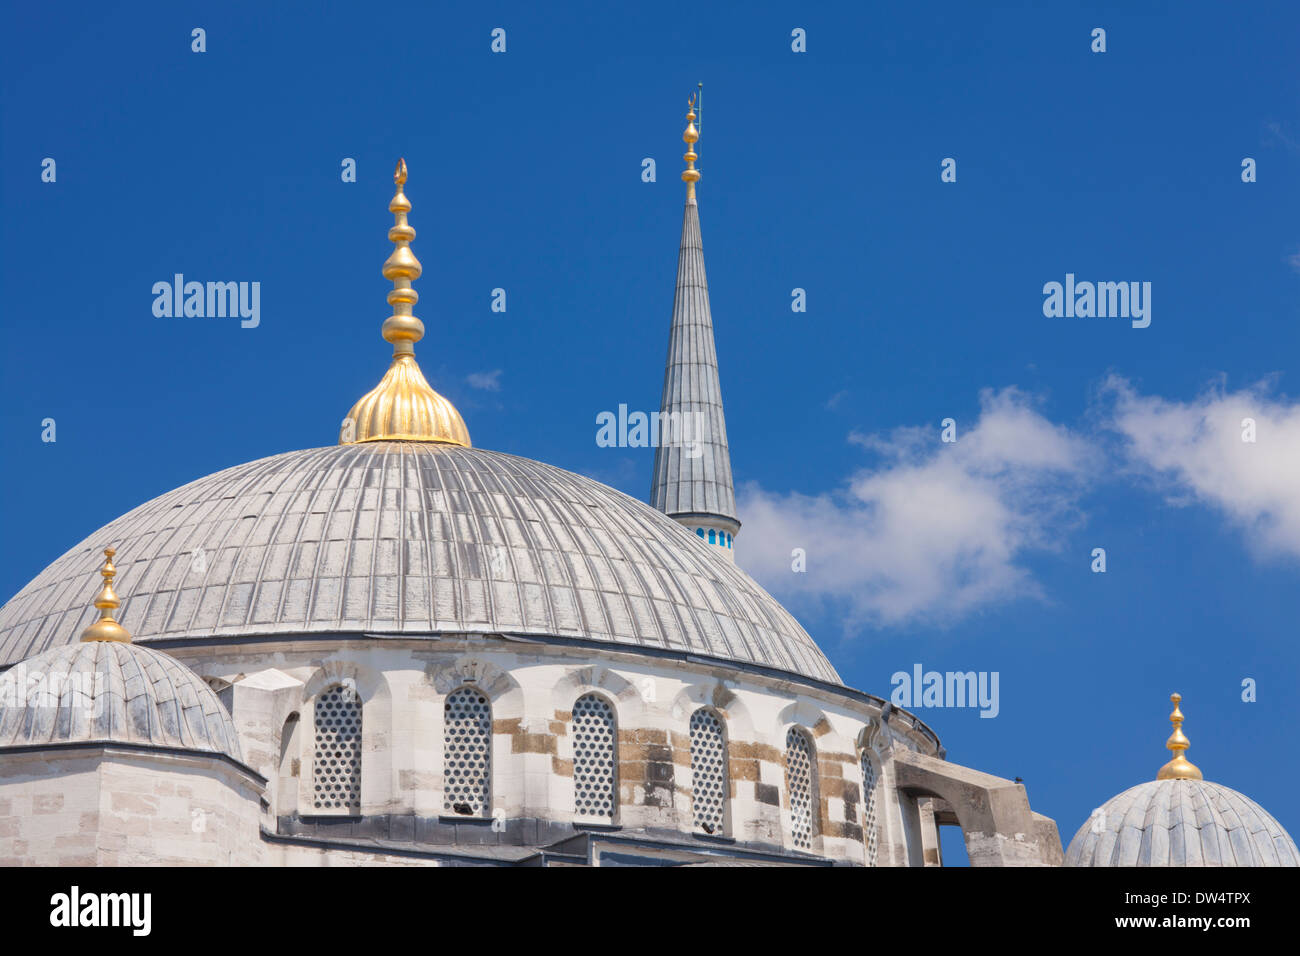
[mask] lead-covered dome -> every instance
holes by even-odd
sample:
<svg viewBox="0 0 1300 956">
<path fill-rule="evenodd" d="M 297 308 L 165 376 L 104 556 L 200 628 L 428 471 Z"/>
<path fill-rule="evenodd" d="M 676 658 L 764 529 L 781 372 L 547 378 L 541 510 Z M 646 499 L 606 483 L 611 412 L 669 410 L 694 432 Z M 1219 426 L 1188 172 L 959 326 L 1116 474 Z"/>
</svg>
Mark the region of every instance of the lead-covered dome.
<svg viewBox="0 0 1300 956">
<path fill-rule="evenodd" d="M 1168 779 L 1145 782 L 1114 797 L 1093 814 L 1071 841 L 1065 857 L 1066 866 L 1151 866 L 1300 866 L 1300 853 L 1291 837 L 1272 816 L 1247 797 L 1227 787 L 1198 779 Z"/>
<path fill-rule="evenodd" d="M 72 641 L 94 614 L 84 603 L 84 580 L 94 572 L 99 548 L 113 543 L 121 560 L 122 622 L 139 641 L 356 633 L 377 636 L 485 633 L 582 640 L 725 659 L 840 683 L 835 670 L 795 619 L 750 577 L 663 513 L 593 480 L 539 462 L 485 450 L 426 442 L 371 442 L 285 453 L 218 472 L 149 501 L 96 532 L 58 559 L 0 608 L 0 666 Z"/>
<path fill-rule="evenodd" d="M 0 674 L 0 748 L 103 742 L 126 743 L 221 754 L 242 762 L 237 734 L 230 716 L 213 691 L 197 674 L 176 660 L 156 650 L 129 643 L 93 641 L 53 647 Z"/>
</svg>

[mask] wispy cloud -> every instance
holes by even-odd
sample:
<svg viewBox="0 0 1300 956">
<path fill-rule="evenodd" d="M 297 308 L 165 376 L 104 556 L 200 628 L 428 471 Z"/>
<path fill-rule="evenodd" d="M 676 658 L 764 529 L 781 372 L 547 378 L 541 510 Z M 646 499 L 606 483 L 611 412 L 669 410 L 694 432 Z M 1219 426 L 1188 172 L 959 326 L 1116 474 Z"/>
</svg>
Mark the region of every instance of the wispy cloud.
<svg viewBox="0 0 1300 956">
<path fill-rule="evenodd" d="M 1284 123 L 1272 121 L 1265 124 L 1266 128 L 1271 135 L 1287 149 L 1293 152 L 1300 152 L 1300 142 L 1294 137 L 1290 135 Z"/>
<path fill-rule="evenodd" d="M 1112 402 L 1108 424 L 1125 439 L 1125 450 L 1131 464 L 1155 477 L 1172 505 L 1186 505 L 1196 501 L 1216 508 L 1246 533 L 1247 547 L 1259 556 L 1279 555 L 1300 556 L 1300 403 L 1276 394 L 1272 383 L 1265 382 L 1231 393 L 1218 382 L 1193 401 L 1183 402 L 1139 394 L 1128 380 L 1113 376 L 1106 384 L 1102 394 Z"/>
<path fill-rule="evenodd" d="M 501 390 L 500 380 L 502 373 L 502 369 L 496 369 L 488 372 L 477 372 L 467 375 L 466 380 L 471 387 L 481 390 L 496 392 Z"/>
<path fill-rule="evenodd" d="M 842 614 L 847 629 L 922 621 L 946 623 L 992 603 L 1041 594 L 1023 560 L 1030 552 L 1056 549 L 1064 532 L 1080 522 L 1079 497 L 1097 466 L 1096 453 L 1085 439 L 1043 417 L 1028 396 L 1014 388 L 982 391 L 980 418 L 966 427 L 958 422 L 958 442 L 941 443 L 939 426 L 902 428 L 884 436 L 855 434 L 849 439 L 879 455 L 879 465 L 861 470 L 839 491 L 814 496 L 766 491 L 753 483 L 741 489 L 740 510 L 745 522 L 737 557 L 771 592 L 795 605 L 802 600 L 833 604 Z M 792 549 L 806 550 L 807 572 L 792 572 Z"/>
</svg>

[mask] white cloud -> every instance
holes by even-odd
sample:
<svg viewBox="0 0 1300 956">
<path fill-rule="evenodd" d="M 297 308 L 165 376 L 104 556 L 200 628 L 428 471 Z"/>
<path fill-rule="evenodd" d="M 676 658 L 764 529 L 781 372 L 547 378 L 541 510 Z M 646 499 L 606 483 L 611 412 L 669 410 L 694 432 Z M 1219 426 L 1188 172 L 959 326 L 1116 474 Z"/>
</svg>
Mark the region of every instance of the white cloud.
<svg viewBox="0 0 1300 956">
<path fill-rule="evenodd" d="M 1109 424 L 1124 437 L 1130 462 L 1160 479 L 1171 504 L 1182 505 L 1194 500 L 1216 507 L 1246 532 L 1248 546 L 1258 554 L 1300 556 L 1300 404 L 1275 395 L 1268 382 L 1235 392 L 1226 392 L 1220 384 L 1190 402 L 1169 401 L 1157 396 L 1141 396 L 1124 378 L 1112 377 L 1103 390 L 1114 403 Z M 1255 442 L 1243 441 L 1243 419 L 1255 420 Z"/>
<path fill-rule="evenodd" d="M 1022 562 L 1027 552 L 1057 548 L 1062 532 L 1079 522 L 1078 496 L 1095 467 L 1094 452 L 1084 440 L 1041 416 L 1024 393 L 1010 389 L 981 392 L 981 417 L 968 427 L 959 420 L 957 443 L 941 443 L 939 426 L 899 429 L 885 437 L 854 434 L 849 439 L 879 454 L 880 464 L 857 473 L 841 491 L 813 496 L 770 493 L 753 484 L 741 488 L 740 512 L 745 524 L 736 546 L 740 563 L 781 599 L 832 604 L 843 613 L 846 629 L 922 621 L 945 623 L 993 603 L 1040 593 Z M 802 548 L 807 552 L 807 573 L 791 571 L 791 549 Z"/>
<path fill-rule="evenodd" d="M 1300 142 L 1290 136 L 1286 128 L 1281 122 L 1273 121 L 1266 124 L 1266 129 L 1289 150 L 1293 152 L 1300 152 Z M 1265 136 L 1265 143 L 1270 141 Z"/>
<path fill-rule="evenodd" d="M 471 387 L 477 389 L 496 392 L 501 390 L 500 378 L 502 374 L 502 369 L 496 369 L 489 372 L 478 372 L 469 374 L 466 380 Z"/>
</svg>

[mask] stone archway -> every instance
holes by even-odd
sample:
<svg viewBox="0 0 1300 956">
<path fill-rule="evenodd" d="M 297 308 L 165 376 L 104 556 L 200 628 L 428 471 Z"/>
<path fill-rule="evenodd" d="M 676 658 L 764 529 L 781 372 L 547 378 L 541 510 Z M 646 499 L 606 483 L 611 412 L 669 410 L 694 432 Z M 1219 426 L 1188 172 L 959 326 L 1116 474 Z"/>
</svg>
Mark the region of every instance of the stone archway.
<svg viewBox="0 0 1300 956">
<path fill-rule="evenodd" d="M 916 797 L 932 797 L 943 801 L 962 831 L 971 866 L 1057 866 L 1063 862 L 1063 851 L 1054 821 L 1031 810 L 1025 789 L 1020 784 L 911 751 L 895 751 L 892 760 L 895 786 L 915 804 Z"/>
</svg>

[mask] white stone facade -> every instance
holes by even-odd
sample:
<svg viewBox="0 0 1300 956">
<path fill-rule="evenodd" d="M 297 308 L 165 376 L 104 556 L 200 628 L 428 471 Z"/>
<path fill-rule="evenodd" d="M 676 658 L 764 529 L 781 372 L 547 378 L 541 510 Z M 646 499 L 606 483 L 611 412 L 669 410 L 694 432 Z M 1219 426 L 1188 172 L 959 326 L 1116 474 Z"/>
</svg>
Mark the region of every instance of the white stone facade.
<svg viewBox="0 0 1300 956">
<path fill-rule="evenodd" d="M 0 758 L 0 865 L 87 866 L 255 865 L 266 860 L 258 832 L 259 806 L 263 782 L 233 761 L 211 755 L 160 751 L 110 743 L 4 753 Z"/>
<path fill-rule="evenodd" d="M 598 665 L 585 650 L 486 638 L 421 641 L 398 639 L 295 641 L 206 648 L 176 647 L 173 652 L 219 689 L 230 684 L 234 720 L 248 765 L 269 781 L 262 827 L 304 841 L 289 845 L 268 842 L 262 862 L 288 864 L 341 853 L 340 862 L 399 845 L 412 852 L 488 847 L 505 862 L 517 862 L 544 844 L 581 831 L 584 821 L 575 809 L 572 724 L 573 703 L 587 693 L 598 693 L 614 710 L 617 737 L 616 782 L 618 798 L 612 826 L 591 829 L 695 845 L 701 852 L 748 850 L 864 865 L 868 862 L 861 774 L 863 747 L 876 768 L 875 859 L 878 865 L 907 865 L 909 850 L 898 800 L 890 794 L 890 756 L 894 747 L 934 754 L 939 744 L 926 726 L 898 710 L 882 721 L 883 700 L 706 662 L 652 659 L 634 652 L 603 654 Z M 491 811 L 457 819 L 444 801 L 444 702 L 449 694 L 473 685 L 491 702 Z M 313 802 L 314 702 L 339 684 L 355 690 L 362 704 L 360 812 L 316 809 Z M 688 725 L 692 712 L 711 707 L 725 727 L 728 762 L 726 824 L 723 832 L 709 835 L 694 825 Z M 785 773 L 785 743 L 791 727 L 801 728 L 813 743 L 815 804 L 813 846 L 803 852 L 794 843 Z M 361 824 L 346 832 L 338 828 L 349 819 Z"/>
</svg>

